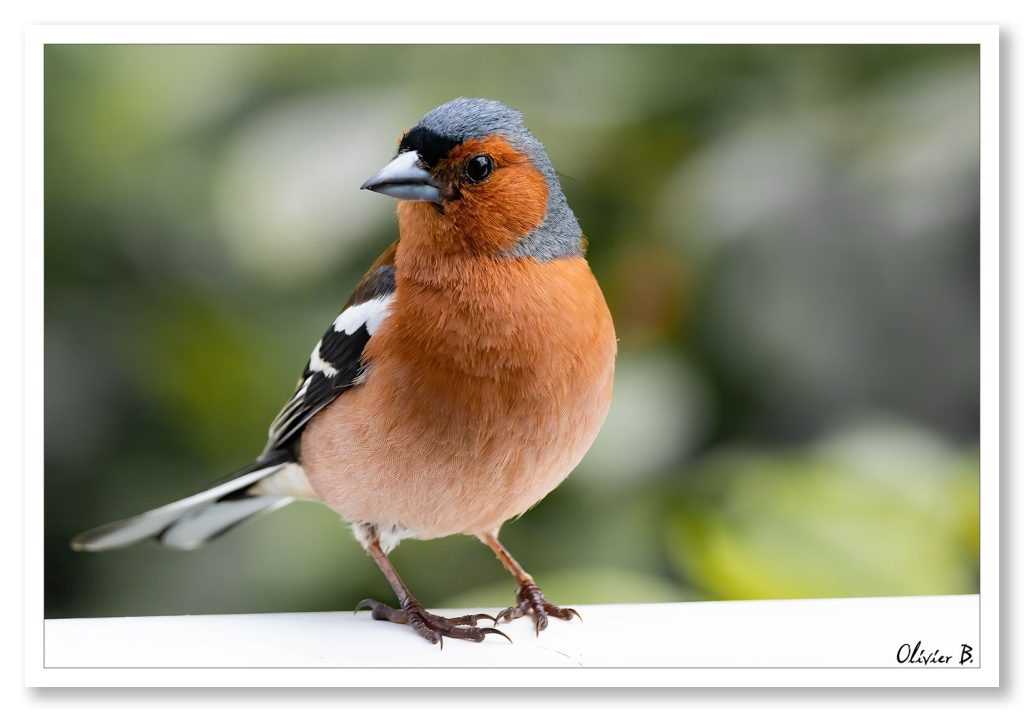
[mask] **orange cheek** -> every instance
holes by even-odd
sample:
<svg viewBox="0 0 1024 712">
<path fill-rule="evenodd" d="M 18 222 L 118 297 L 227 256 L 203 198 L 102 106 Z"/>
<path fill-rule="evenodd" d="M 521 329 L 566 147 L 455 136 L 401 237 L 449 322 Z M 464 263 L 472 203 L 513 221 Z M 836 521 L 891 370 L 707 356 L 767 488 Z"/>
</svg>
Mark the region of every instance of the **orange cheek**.
<svg viewBox="0 0 1024 712">
<path fill-rule="evenodd" d="M 476 252 L 491 253 L 507 250 L 542 223 L 547 211 L 548 191 L 544 177 L 527 163 L 501 168 L 485 183 L 463 187 L 460 198 L 446 203 L 442 209 L 432 203 L 399 201 L 398 210 L 402 244 L 410 249 L 422 248 L 448 253 Z"/>
<path fill-rule="evenodd" d="M 501 251 L 513 247 L 520 239 L 539 226 L 546 215 L 548 192 L 544 177 L 528 163 L 520 163 L 497 170 L 490 180 L 483 183 L 463 187 L 461 200 L 454 201 L 446 209 L 446 215 L 459 226 L 466 239 L 476 247 L 486 251 Z"/>
</svg>

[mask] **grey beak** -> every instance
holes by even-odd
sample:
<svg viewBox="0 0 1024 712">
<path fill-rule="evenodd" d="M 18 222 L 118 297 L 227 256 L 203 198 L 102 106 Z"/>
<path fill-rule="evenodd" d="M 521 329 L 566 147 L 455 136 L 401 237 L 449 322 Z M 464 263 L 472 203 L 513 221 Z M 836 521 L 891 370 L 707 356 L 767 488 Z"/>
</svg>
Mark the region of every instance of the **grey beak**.
<svg viewBox="0 0 1024 712">
<path fill-rule="evenodd" d="M 360 189 L 369 190 L 403 200 L 432 202 L 438 204 L 442 203 L 441 191 L 432 178 L 431 174 L 424 166 L 417 152 L 411 150 L 400 153 L 386 166 L 367 180 Z"/>
</svg>

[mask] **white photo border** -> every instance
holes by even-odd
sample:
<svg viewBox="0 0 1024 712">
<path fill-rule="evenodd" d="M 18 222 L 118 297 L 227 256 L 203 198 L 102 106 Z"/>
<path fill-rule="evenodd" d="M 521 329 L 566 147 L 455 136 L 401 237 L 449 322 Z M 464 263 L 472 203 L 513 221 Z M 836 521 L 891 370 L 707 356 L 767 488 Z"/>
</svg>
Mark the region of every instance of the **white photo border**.
<svg viewBox="0 0 1024 712">
<path fill-rule="evenodd" d="M 25 36 L 25 367 L 43 363 L 43 93 L 43 57 L 46 44 L 479 44 L 482 37 L 495 44 L 966 44 L 980 46 L 980 321 L 981 325 L 980 492 L 980 596 L 979 647 L 981 667 L 969 669 L 935 668 L 924 674 L 915 669 L 730 669 L 533 669 L 517 671 L 516 686 L 996 686 L 999 680 L 999 519 L 1000 436 L 999 169 L 999 27 L 994 25 L 558 25 L 436 25 L 427 36 L 417 25 L 306 26 L 152 25 L 87 26 L 54 25 L 28 27 Z M 400 679 L 387 669 L 264 669 L 219 668 L 199 669 L 125 668 L 93 669 L 45 668 L 43 657 L 43 541 L 43 399 L 25 397 L 25 682 L 32 686 L 491 686 L 508 684 L 508 668 L 476 669 L 470 679 L 461 668 L 405 669 Z M 38 382 L 39 372 L 26 373 L 26 383 Z"/>
</svg>

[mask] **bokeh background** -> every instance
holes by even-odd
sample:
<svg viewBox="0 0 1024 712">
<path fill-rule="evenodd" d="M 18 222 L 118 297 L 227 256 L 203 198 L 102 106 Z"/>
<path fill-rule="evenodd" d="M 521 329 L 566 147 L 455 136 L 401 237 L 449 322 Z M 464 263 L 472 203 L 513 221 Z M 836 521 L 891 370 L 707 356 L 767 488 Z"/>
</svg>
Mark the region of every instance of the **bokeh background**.
<svg viewBox="0 0 1024 712">
<path fill-rule="evenodd" d="M 150 546 L 103 554 L 73 554 L 66 543 L 78 531 L 180 498 L 248 462 L 262 447 L 265 428 L 293 387 L 310 349 L 370 261 L 395 237 L 394 202 L 356 188 L 391 157 L 400 134 L 432 107 L 458 95 L 496 97 L 520 109 L 549 151 L 590 243 L 590 260 L 607 296 L 621 338 L 613 410 L 591 454 L 564 485 L 503 533 L 506 543 L 556 601 L 567 603 L 966 593 L 978 591 L 979 437 L 978 50 L 967 46 L 50 46 L 45 55 L 45 445 L 46 612 L 49 617 L 346 609 L 367 595 L 392 600 L 386 583 L 333 512 L 305 502 L 245 525 L 201 551 L 183 553 Z M 392 558 L 417 595 L 428 605 L 504 606 L 514 585 L 486 548 L 468 537 L 402 544 Z"/>
</svg>

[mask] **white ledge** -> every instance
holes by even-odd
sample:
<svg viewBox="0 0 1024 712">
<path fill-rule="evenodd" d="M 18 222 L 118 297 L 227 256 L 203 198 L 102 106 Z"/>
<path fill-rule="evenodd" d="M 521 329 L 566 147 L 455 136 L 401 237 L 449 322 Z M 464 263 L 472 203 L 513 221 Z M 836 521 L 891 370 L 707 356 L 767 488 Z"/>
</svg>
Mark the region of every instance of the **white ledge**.
<svg viewBox="0 0 1024 712">
<path fill-rule="evenodd" d="M 483 644 L 447 639 L 443 648 L 426 643 L 405 626 L 371 620 L 369 613 L 339 612 L 46 620 L 45 627 L 45 667 L 50 668 L 192 668 L 557 667 L 763 668 L 798 667 L 833 668 L 926 668 L 896 661 L 899 646 L 923 641 L 923 648 L 953 655 L 953 662 L 929 666 L 957 668 L 962 644 L 970 645 L 975 653 L 970 668 L 979 665 L 979 596 L 957 596 L 580 606 L 584 622 L 552 620 L 548 629 L 535 637 L 530 620 L 522 619 L 500 626 L 515 643 L 490 635 Z M 451 616 L 473 611 L 436 611 Z"/>
</svg>

